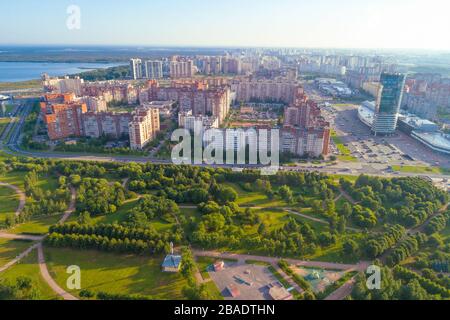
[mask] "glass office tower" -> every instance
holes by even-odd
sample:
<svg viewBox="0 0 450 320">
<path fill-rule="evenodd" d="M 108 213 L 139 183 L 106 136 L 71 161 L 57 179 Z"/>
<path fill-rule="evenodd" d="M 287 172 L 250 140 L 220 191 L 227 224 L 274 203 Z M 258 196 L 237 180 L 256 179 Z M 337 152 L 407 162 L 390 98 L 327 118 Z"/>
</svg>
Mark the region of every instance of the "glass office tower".
<svg viewBox="0 0 450 320">
<path fill-rule="evenodd" d="M 374 120 L 372 130 L 375 135 L 389 135 L 394 133 L 396 129 L 398 120 L 398 116 L 403 95 L 406 77 L 402 74 L 396 74 L 382 73 L 380 80 L 380 87 L 376 107 Z"/>
</svg>

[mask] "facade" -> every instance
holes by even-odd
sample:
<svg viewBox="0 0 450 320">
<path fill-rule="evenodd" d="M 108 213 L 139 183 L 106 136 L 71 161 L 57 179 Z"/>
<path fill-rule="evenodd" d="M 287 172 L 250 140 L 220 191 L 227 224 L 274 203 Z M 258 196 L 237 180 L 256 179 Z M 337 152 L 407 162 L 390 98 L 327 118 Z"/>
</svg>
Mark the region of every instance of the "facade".
<svg viewBox="0 0 450 320">
<path fill-rule="evenodd" d="M 89 96 L 93 97 L 102 98 L 108 103 L 113 101 L 117 102 L 121 102 L 129 104 L 136 104 L 138 101 L 138 90 L 134 87 L 130 81 L 103 81 L 99 82 L 92 82 L 84 84 L 82 92 L 82 96 Z"/>
<path fill-rule="evenodd" d="M 201 115 L 197 116 L 193 116 L 192 111 L 188 111 L 186 112 L 180 112 L 178 118 L 178 123 L 180 128 L 184 128 L 190 131 L 197 132 L 202 132 L 209 129 L 215 128 L 219 128 L 219 121 L 217 117 L 210 117 Z"/>
<path fill-rule="evenodd" d="M 98 97 L 84 96 L 86 97 L 81 97 L 79 100 L 87 105 L 88 111 L 89 112 L 95 112 L 93 113 L 102 112 L 106 112 L 107 110 L 107 103 L 103 96 Z"/>
<path fill-rule="evenodd" d="M 262 80 L 246 79 L 236 81 L 236 85 L 237 101 L 252 102 L 253 100 L 262 101 L 282 102 L 288 104 L 292 103 L 296 92 L 300 87 L 296 81 L 288 81 L 284 79 L 272 80 L 260 79 Z"/>
<path fill-rule="evenodd" d="M 294 96 L 295 100 L 293 104 L 285 110 L 285 122 L 281 132 L 281 140 L 280 147 L 283 152 L 287 152 L 301 156 L 311 156 L 316 157 L 323 156 L 327 156 L 329 152 L 331 133 L 330 124 L 325 121 L 317 104 L 313 101 L 308 99 L 300 88 Z"/>
<path fill-rule="evenodd" d="M 130 59 L 130 65 L 131 75 L 134 80 L 141 79 L 143 78 L 143 75 L 142 70 L 143 72 L 142 64 L 142 60 L 140 59 Z"/>
<path fill-rule="evenodd" d="M 154 80 L 163 78 L 163 66 L 162 61 L 150 61 L 150 60 L 145 62 L 145 69 L 144 78 Z"/>
<path fill-rule="evenodd" d="M 222 124 L 229 112 L 231 101 L 231 92 L 229 86 L 211 87 L 206 83 L 194 82 L 188 82 L 172 83 L 170 87 L 160 87 L 157 82 L 150 82 L 149 87 L 142 91 L 141 91 L 140 95 L 145 96 L 148 101 L 169 101 L 169 100 L 178 102 L 181 112 L 192 111 L 192 115 L 197 116 L 205 116 L 216 117 L 219 121 L 219 125 Z"/>
<path fill-rule="evenodd" d="M 380 80 L 380 90 L 376 106 L 374 121 L 372 130 L 375 135 L 386 135 L 393 134 L 396 130 L 398 119 L 405 83 L 405 76 L 401 74 L 394 74 L 382 73 Z"/>
<path fill-rule="evenodd" d="M 151 141 L 155 138 L 157 133 L 160 131 L 160 127 L 159 110 L 155 108 L 145 107 L 139 107 L 133 112 L 133 116 L 132 120 L 129 124 L 130 145 L 131 149 L 136 150 L 141 150 Z"/>
<path fill-rule="evenodd" d="M 61 104 L 50 104 L 44 107 L 45 112 L 43 118 L 48 130 L 48 135 L 51 140 L 56 140 L 71 137 L 78 137 L 83 135 L 82 114 L 87 112 L 87 104 L 71 102 L 73 103 Z"/>
<path fill-rule="evenodd" d="M 174 56 L 171 62 L 170 60 L 170 77 L 173 78 L 189 78 L 193 76 L 194 74 L 194 64 L 192 60 L 183 58 L 175 57 Z"/>
<path fill-rule="evenodd" d="M 46 74 L 42 74 L 42 82 L 45 92 L 50 92 L 58 94 L 73 93 L 79 97 L 82 93 L 82 89 L 84 82 L 84 80 L 78 77 L 71 78 L 67 76 L 63 78 L 51 78 Z"/>
<path fill-rule="evenodd" d="M 117 139 L 121 137 L 128 136 L 129 132 L 129 123 L 131 122 L 132 116 L 130 113 L 122 113 L 104 112 L 98 113 L 92 112 L 88 112 L 81 115 L 83 125 L 84 135 L 85 136 L 93 138 L 98 138 L 102 136 L 106 136 Z"/>
</svg>

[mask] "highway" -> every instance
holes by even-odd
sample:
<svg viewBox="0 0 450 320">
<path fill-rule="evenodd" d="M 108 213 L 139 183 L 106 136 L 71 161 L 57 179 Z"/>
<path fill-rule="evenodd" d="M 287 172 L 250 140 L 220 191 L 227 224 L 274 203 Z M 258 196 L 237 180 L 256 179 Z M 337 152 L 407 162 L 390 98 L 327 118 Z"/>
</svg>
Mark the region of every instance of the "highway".
<svg viewBox="0 0 450 320">
<path fill-rule="evenodd" d="M 54 159 L 77 161 L 108 162 L 131 163 L 129 162 L 144 163 L 149 163 L 165 165 L 172 164 L 171 160 L 164 160 L 148 157 L 144 157 L 113 155 L 100 155 L 50 152 L 30 151 L 23 150 L 19 147 L 20 137 L 25 121 L 31 110 L 32 103 L 28 101 L 20 107 L 16 108 L 15 113 L 19 120 L 10 124 L 4 132 L 1 138 L 0 147 L 5 153 L 16 156 L 23 156 L 35 158 Z M 308 163 L 295 166 L 283 166 L 279 168 L 282 171 L 309 171 L 320 172 L 326 174 L 348 175 L 352 176 L 363 174 L 384 177 L 399 177 L 418 176 L 427 177 L 438 180 L 450 180 L 450 176 L 441 174 L 427 173 L 389 172 L 389 168 L 390 164 L 369 164 L 362 162 L 338 162 L 334 164 L 326 164 L 316 165 Z M 249 165 L 234 165 L 218 164 L 214 165 L 202 164 L 191 164 L 200 167 L 225 168 L 233 168 L 238 170 L 247 168 L 252 169 L 262 168 L 261 166 Z M 4 144 L 5 139 L 11 129 L 12 131 L 6 144 Z"/>
</svg>

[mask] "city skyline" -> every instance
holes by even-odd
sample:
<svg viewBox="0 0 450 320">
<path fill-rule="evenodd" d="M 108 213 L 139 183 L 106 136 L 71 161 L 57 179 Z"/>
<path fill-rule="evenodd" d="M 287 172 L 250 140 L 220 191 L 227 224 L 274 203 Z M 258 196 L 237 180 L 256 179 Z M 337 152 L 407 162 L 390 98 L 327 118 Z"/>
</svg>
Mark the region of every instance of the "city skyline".
<svg viewBox="0 0 450 320">
<path fill-rule="evenodd" d="M 75 3 L 67 1 L 53 2 L 47 0 L 37 3 L 26 1 L 16 3 L 0 4 L 0 9 L 4 16 L 0 23 L 0 45 L 103 45 L 229 47 L 263 47 L 396 49 L 450 50 L 450 44 L 442 41 L 439 30 L 450 30 L 450 23 L 445 16 L 449 4 L 442 0 L 389 1 L 383 0 L 373 4 L 353 0 L 343 1 L 323 0 L 312 3 L 291 0 L 275 1 L 269 0 L 264 2 L 249 0 L 243 4 L 234 0 L 221 3 L 212 3 L 201 0 L 185 1 L 176 0 L 147 2 L 136 0 L 111 6 L 104 0 L 92 2 L 80 0 Z M 69 15 L 66 9 L 71 5 L 79 5 L 81 16 L 80 29 L 69 30 L 66 25 Z"/>
</svg>

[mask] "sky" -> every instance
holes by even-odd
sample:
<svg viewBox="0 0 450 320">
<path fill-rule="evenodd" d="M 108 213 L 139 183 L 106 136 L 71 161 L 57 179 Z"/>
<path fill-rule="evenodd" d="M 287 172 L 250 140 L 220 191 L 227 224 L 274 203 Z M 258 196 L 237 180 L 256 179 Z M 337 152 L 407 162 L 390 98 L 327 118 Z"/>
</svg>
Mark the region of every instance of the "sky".
<svg viewBox="0 0 450 320">
<path fill-rule="evenodd" d="M 125 1 L 97 0 L 8 0 L 0 2 L 0 44 L 52 44 L 166 46 L 283 47 L 346 48 L 411 49 L 450 50 L 450 20 L 448 16 L 450 1 L 446 0 L 129 0 Z M 69 29 L 66 24 L 70 17 L 67 10 L 72 4 L 80 8 L 80 29 Z"/>
</svg>

